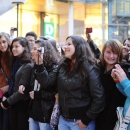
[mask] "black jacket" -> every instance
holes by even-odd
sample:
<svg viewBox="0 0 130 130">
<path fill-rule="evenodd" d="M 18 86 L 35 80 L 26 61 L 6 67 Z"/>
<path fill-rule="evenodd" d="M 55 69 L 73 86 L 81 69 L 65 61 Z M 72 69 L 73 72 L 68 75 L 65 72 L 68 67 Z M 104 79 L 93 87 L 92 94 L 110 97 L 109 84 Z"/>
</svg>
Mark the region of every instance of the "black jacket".
<svg viewBox="0 0 130 130">
<path fill-rule="evenodd" d="M 25 86 L 25 90 L 28 94 L 30 87 L 30 81 L 32 72 L 33 64 L 31 63 L 26 63 L 22 65 L 21 65 L 15 75 L 15 80 L 13 88 L 13 92 L 12 95 L 3 102 L 3 104 L 7 109 L 10 106 L 15 108 L 19 111 L 25 112 L 26 111 L 27 113 L 29 101 L 29 95 L 27 94 L 20 94 L 18 91 L 20 85 L 24 85 Z"/>
<path fill-rule="evenodd" d="M 33 87 L 32 91 L 34 88 L 34 81 L 36 81 L 37 80 L 40 85 L 40 90 L 38 91 L 34 91 L 34 99 L 32 100 L 31 101 L 29 109 L 29 116 L 35 120 L 39 122 L 48 123 L 50 122 L 50 118 L 52 113 L 52 111 L 55 101 L 56 87 L 53 85 L 49 85 L 45 87 L 44 86 L 38 79 L 43 77 L 42 72 L 44 69 L 43 65 L 38 65 L 40 66 L 35 65 L 34 70 L 32 75 L 31 84 L 32 89 Z M 49 74 L 53 72 L 53 71 L 56 67 L 55 63 L 54 65 L 53 63 L 52 66 L 47 67 L 47 71 Z M 37 83 L 35 86 L 38 85 Z"/>
<path fill-rule="evenodd" d="M 73 72 L 69 74 L 66 66 L 63 66 L 58 69 L 56 69 L 50 73 L 47 72 L 46 69 L 45 69 L 40 78 L 39 81 L 41 84 L 45 84 L 50 85 L 57 84 L 59 96 L 59 102 L 61 115 L 67 118 L 72 119 L 81 119 L 82 122 L 87 125 L 91 120 L 95 120 L 95 119 L 103 109 L 105 104 L 104 90 L 100 81 L 99 73 L 97 69 L 91 65 L 89 66 L 88 67 L 88 71 L 86 72 L 88 75 L 89 76 L 85 79 L 82 79 L 81 76 L 80 72 Z"/>
<path fill-rule="evenodd" d="M 89 43 L 89 45 L 91 49 L 94 54 L 95 58 L 98 59 L 100 58 L 101 53 L 99 49 L 95 43 L 94 43 L 92 39 Z"/>
<path fill-rule="evenodd" d="M 111 76 L 111 71 L 113 70 L 111 70 L 107 72 L 105 72 L 105 69 L 101 63 L 99 63 L 100 70 L 101 74 L 101 80 L 105 90 L 106 101 L 106 105 L 105 108 L 100 114 L 96 121 L 96 130 L 113 130 L 116 122 L 117 120 L 116 108 L 120 106 L 121 107 L 125 106 L 124 105 L 124 104 L 126 97 L 117 89 L 116 84 Z M 121 65 L 126 72 L 128 70 L 128 66 L 130 67 L 129 65 L 121 64 Z"/>
</svg>

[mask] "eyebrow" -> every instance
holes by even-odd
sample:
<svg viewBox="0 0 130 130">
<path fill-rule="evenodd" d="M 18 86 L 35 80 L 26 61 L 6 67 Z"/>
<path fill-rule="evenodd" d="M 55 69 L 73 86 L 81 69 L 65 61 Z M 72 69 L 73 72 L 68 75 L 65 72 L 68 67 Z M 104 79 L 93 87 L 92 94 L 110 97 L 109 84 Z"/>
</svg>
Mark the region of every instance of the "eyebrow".
<svg viewBox="0 0 130 130">
<path fill-rule="evenodd" d="M 6 40 L 2 40 L 2 42 L 6 42 Z"/>
</svg>

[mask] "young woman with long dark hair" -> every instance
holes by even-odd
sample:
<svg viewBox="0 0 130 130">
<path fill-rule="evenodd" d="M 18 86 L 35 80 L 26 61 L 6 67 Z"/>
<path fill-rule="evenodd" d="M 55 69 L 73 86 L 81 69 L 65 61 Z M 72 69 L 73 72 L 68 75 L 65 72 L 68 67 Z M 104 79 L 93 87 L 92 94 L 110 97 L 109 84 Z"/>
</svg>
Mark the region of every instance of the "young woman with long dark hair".
<svg viewBox="0 0 130 130">
<path fill-rule="evenodd" d="M 43 65 L 43 63 L 46 68 L 46 71 L 49 73 L 53 72 L 57 65 L 57 57 L 58 59 L 57 53 L 51 44 L 48 40 L 39 40 L 35 41 L 35 44 L 31 52 L 32 54 L 32 58 L 35 62 L 34 70 L 32 75 L 31 82 L 32 91 L 30 92 L 31 102 L 29 109 L 29 130 L 52 130 L 52 128 L 50 126 L 50 119 L 52 111 L 55 101 L 56 88 L 54 85 L 46 86 L 46 88 L 44 88 L 44 86 L 39 79 L 39 78 L 43 78 L 40 76 L 42 75 Z M 20 85 L 19 92 L 23 94 L 24 87 Z M 38 59 L 40 59 L 40 55 L 41 55 L 45 58 L 41 61 Z M 43 48 L 43 52 L 42 50 Z"/>
<path fill-rule="evenodd" d="M 9 97 L 4 101 L 2 101 L 1 106 L 4 109 L 8 109 L 9 107 L 9 117 L 11 128 L 11 130 L 27 130 L 29 129 L 28 120 L 29 117 L 27 113 L 28 109 L 28 106 L 30 101 L 28 91 L 29 93 L 30 87 L 30 82 L 32 70 L 33 65 L 32 63 L 30 49 L 28 42 L 26 39 L 27 38 L 20 37 L 13 39 L 11 46 L 11 51 L 13 54 L 13 66 L 9 82 L 9 92 L 8 90 Z M 23 85 L 25 88 L 25 94 L 20 94 L 18 91 L 20 85 Z"/>
<path fill-rule="evenodd" d="M 79 130 L 83 128 L 85 130 L 93 130 L 95 129 L 95 125 L 94 121 L 102 110 L 103 110 L 105 102 L 104 95 L 104 91 L 101 83 L 99 74 L 94 57 L 91 52 L 89 47 L 86 42 L 82 37 L 78 36 L 68 36 L 66 40 L 66 44 L 64 48 L 65 57 L 58 67 L 58 70 L 56 67 L 52 72 L 48 73 L 46 70 L 46 68 L 42 62 L 45 56 L 40 55 L 39 62 L 41 63 L 37 66 L 42 66 L 42 68 L 40 71 L 40 76 L 37 80 L 42 84 L 44 89 L 51 85 L 55 85 L 58 89 L 59 99 L 59 104 L 61 116 L 60 116 L 58 128 L 60 130 Z"/>
</svg>

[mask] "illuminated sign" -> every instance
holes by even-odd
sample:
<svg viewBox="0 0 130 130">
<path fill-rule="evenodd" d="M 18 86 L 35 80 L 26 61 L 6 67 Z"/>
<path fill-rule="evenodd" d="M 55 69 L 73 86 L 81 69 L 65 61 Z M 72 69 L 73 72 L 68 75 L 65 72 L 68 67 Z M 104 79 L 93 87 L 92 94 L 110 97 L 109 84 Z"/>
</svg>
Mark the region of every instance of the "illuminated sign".
<svg viewBox="0 0 130 130">
<path fill-rule="evenodd" d="M 50 36 L 54 37 L 54 23 L 46 22 L 44 22 L 44 36 Z"/>
</svg>

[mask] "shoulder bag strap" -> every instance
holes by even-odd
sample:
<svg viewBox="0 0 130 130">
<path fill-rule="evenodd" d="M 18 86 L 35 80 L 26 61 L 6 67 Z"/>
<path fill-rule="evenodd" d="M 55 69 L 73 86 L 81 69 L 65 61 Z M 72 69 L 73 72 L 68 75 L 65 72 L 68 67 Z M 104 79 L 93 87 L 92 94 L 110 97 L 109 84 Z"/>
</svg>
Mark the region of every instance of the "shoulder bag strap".
<svg viewBox="0 0 130 130">
<path fill-rule="evenodd" d="M 3 68 L 2 67 L 1 62 L 0 65 L 0 69 L 3 74 L 4 75 L 7 82 L 9 82 L 9 79 L 6 74 Z"/>
</svg>

